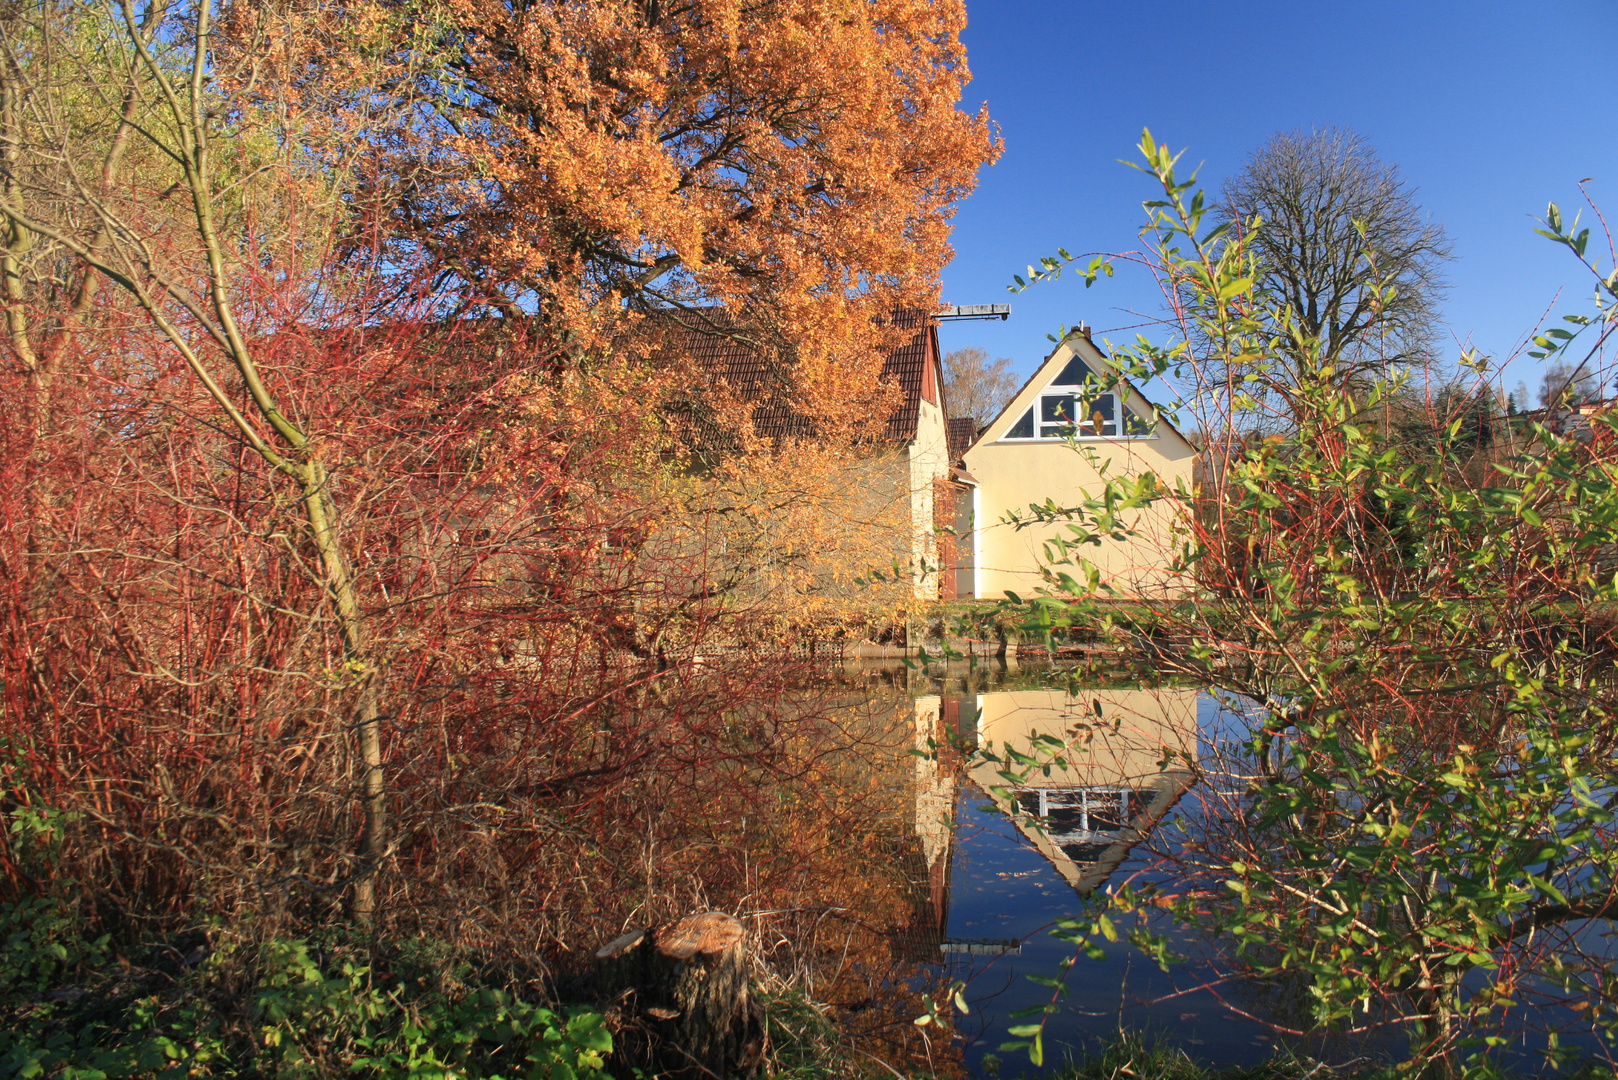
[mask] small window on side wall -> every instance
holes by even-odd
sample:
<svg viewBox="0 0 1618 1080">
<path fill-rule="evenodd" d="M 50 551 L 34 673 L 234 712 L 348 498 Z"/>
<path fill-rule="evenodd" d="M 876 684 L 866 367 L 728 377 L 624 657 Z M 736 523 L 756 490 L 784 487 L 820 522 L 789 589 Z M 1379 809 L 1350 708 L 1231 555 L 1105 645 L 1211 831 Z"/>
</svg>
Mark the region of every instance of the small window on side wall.
<svg viewBox="0 0 1618 1080">
<path fill-rule="evenodd" d="M 1012 439 L 1030 439 L 1034 437 L 1034 421 L 1033 410 L 1030 409 L 1014 424 L 1004 437 Z"/>
</svg>

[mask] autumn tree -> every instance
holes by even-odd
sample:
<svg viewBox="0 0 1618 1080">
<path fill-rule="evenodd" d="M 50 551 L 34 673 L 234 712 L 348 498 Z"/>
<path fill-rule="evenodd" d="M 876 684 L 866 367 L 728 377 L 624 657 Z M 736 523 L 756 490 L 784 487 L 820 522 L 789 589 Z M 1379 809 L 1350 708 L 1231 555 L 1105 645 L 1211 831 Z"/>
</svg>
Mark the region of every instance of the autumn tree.
<svg viewBox="0 0 1618 1080">
<path fill-rule="evenodd" d="M 964 3 L 894 0 L 855 6 L 833 0 L 703 0 L 677 5 L 638 2 L 509 4 L 458 0 L 446 6 L 435 38 L 442 77 L 424 81 L 431 105 L 377 152 L 370 181 L 389 205 L 393 240 L 433 261 L 457 290 L 458 307 L 533 313 L 578 355 L 615 334 L 623 312 L 649 311 L 768 350 L 795 364 L 803 406 L 835 410 L 845 387 L 870 380 L 870 360 L 898 338 L 872 322 L 894 310 L 935 307 L 952 210 L 999 148 L 985 114 L 957 110 L 968 72 L 959 33 L 965 22 Z M 747 316 L 742 325 L 709 318 L 716 305 Z"/>
<path fill-rule="evenodd" d="M 974 346 L 949 351 L 943 355 L 946 400 L 952 417 L 974 418 L 980 426 L 995 418 L 1015 394 L 1020 383 L 1011 369 L 1012 359 L 1003 356 L 990 362 L 986 350 Z"/>
<path fill-rule="evenodd" d="M 587 367 L 604 352 L 633 352 L 674 373 L 673 413 L 702 412 L 708 425 L 730 429 L 725 458 L 706 473 L 725 489 L 710 501 L 736 523 L 774 519 L 772 507 L 825 508 L 847 490 L 846 458 L 880 443 L 891 406 L 878 383 L 884 354 L 914 333 L 891 316 L 935 309 L 952 210 L 999 148 L 985 114 L 958 109 L 968 73 L 960 37 L 965 5 L 894 0 L 856 7 L 830 0 L 705 0 L 680 6 L 638 3 L 505 5 L 469 1 L 445 6 L 432 43 L 444 77 L 420 82 L 433 106 L 377 151 L 370 180 L 392 211 L 389 240 L 442 272 L 452 311 L 497 311 L 539 324 L 572 366 Z M 791 564 L 823 579 L 825 570 L 870 565 L 848 542 L 803 544 L 816 530 L 752 527 L 749 542 L 716 544 L 736 556 L 753 550 L 758 581 Z M 747 386 L 691 377 L 691 358 L 659 345 L 670 337 L 722 339 L 749 355 Z M 793 427 L 755 427 L 758 385 L 795 418 Z"/>
</svg>

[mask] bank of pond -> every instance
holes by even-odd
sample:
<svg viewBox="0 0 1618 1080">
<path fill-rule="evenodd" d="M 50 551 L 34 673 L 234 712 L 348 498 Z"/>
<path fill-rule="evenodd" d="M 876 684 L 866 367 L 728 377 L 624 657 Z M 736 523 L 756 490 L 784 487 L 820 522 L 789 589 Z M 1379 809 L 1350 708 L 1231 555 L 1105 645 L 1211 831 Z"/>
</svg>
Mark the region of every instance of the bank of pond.
<svg viewBox="0 0 1618 1080">
<path fill-rule="evenodd" d="M 76 933 L 72 903 L 45 897 L 6 906 L 0 974 L 9 1021 L 0 1067 L 15 1076 L 326 1075 L 857 1075 L 1286 1076 L 1369 1075 L 1405 1062 L 1421 1030 L 1384 1000 L 1324 1027 L 1310 983 L 1186 914 L 1229 902 L 1225 882 L 1187 882 L 1185 852 L 1204 845 L 1256 783 L 1250 745 L 1266 714 L 1256 704 L 1185 685 L 1078 684 L 1076 670 L 976 662 L 932 666 L 886 661 L 848 664 L 766 706 L 739 709 L 733 728 L 741 754 L 702 767 L 718 775 L 672 782 L 610 809 L 593 831 L 569 824 L 581 868 L 596 856 L 621 868 L 622 885 L 538 901 L 569 910 L 581 937 L 520 955 L 487 955 L 424 935 L 386 941 L 350 927 L 254 940 L 218 922 L 147 943 L 144 953 Z M 1517 985 L 1519 999 L 1493 1011 L 1429 1069 L 1594 1069 L 1609 1058 L 1602 1003 L 1532 978 Z M 1599 997 L 1610 944 L 1601 921 L 1572 930 L 1566 962 Z M 1464 976 L 1461 996 L 1490 994 L 1491 971 L 1479 964 Z"/>
</svg>

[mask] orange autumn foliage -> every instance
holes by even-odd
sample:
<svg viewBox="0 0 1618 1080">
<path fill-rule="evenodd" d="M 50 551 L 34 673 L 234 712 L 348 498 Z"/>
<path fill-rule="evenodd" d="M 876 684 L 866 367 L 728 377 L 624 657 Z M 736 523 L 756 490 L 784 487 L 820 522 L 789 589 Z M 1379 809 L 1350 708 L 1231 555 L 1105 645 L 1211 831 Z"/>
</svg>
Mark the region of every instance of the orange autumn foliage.
<svg viewBox="0 0 1618 1080">
<path fill-rule="evenodd" d="M 703 551 L 708 582 L 691 582 L 690 591 L 779 606 L 794 625 L 879 609 L 893 613 L 909 599 L 909 587 L 863 590 L 850 580 L 873 569 L 909 574 L 909 495 L 878 474 L 894 387 L 880 385 L 883 356 L 911 335 L 891 315 L 936 307 L 952 209 L 1000 147 L 986 113 L 958 109 L 969 74 L 959 34 L 966 16 L 962 2 L 807 0 L 507 4 L 491 0 L 450 0 L 434 28 L 443 77 L 410 82 L 428 106 L 377 146 L 365 189 L 392 244 L 441 276 L 448 311 L 498 311 L 559 344 L 574 369 L 646 359 L 645 409 L 677 414 L 693 395 L 692 365 L 659 349 L 654 322 L 745 341 L 803 430 L 787 438 L 754 430 L 755 395 L 712 383 L 701 388 L 702 406 L 733 449 L 704 468 L 705 484 L 669 483 L 662 503 L 672 516 L 649 530 L 684 552 Z M 421 31 L 381 3 L 364 25 L 398 35 Z"/>
<path fill-rule="evenodd" d="M 931 309 L 937 301 L 953 205 L 972 190 L 978 168 L 998 155 L 998 143 L 985 113 L 957 110 L 968 74 L 959 33 L 966 19 L 961 0 L 803 0 L 506 4 L 497 0 L 450 0 L 445 9 L 446 73 L 425 90 L 433 111 L 416 117 L 374 160 L 373 193 L 385 199 L 395 235 L 495 309 L 533 312 L 579 350 L 602 346 L 638 310 L 723 306 L 791 354 L 801 392 L 830 403 L 873 382 L 871 360 L 895 341 L 872 321 L 898 309 Z"/>
</svg>

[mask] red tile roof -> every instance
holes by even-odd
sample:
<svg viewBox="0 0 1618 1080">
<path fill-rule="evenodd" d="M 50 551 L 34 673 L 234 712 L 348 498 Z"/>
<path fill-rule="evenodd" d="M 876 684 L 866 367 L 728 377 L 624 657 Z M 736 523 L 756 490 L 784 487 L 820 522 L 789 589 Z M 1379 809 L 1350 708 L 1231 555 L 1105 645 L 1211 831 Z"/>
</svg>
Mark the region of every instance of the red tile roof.
<svg viewBox="0 0 1618 1080">
<path fill-rule="evenodd" d="M 812 432 L 812 424 L 793 409 L 791 361 L 782 358 L 786 350 L 765 332 L 747 326 L 720 308 L 670 314 L 666 317 L 651 316 L 659 340 L 653 354 L 668 362 L 686 364 L 708 385 L 721 384 L 743 399 L 756 401 L 752 419 L 758 434 L 768 437 Z M 914 331 L 907 343 L 885 356 L 880 377 L 898 383 L 900 406 L 887 418 L 886 436 L 898 442 L 914 439 L 928 358 L 936 351 L 934 326 L 926 314 L 911 311 L 895 314 L 890 325 Z M 697 444 L 710 447 L 723 440 L 717 431 L 696 433 Z M 702 426 L 693 403 L 693 428 Z"/>
<path fill-rule="evenodd" d="M 976 437 L 978 430 L 976 419 L 971 417 L 947 419 L 947 452 L 951 463 L 961 460 L 965 452 Z"/>
<path fill-rule="evenodd" d="M 923 312 L 897 312 L 890 325 L 915 330 L 908 342 L 887 356 L 882 369 L 882 378 L 896 380 L 902 396 L 899 407 L 888 419 L 887 434 L 892 439 L 906 441 L 915 439 L 926 368 L 930 355 L 936 347 L 936 326 Z"/>
</svg>

